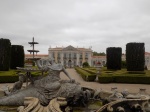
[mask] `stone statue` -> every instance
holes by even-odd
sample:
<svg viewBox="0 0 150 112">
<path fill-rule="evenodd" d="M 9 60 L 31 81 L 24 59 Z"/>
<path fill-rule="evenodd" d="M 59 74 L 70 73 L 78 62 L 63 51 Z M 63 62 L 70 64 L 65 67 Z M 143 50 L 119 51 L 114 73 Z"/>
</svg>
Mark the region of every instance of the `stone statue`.
<svg viewBox="0 0 150 112">
<path fill-rule="evenodd" d="M 38 98 L 41 104 L 42 105 L 44 106 L 49 104 L 50 100 L 57 97 L 63 97 L 67 99 L 74 97 L 79 98 L 80 94 L 82 94 L 82 90 L 79 84 L 75 82 L 76 81 L 72 79 L 64 68 L 61 64 L 57 64 L 51 59 L 41 59 L 36 62 L 37 65 L 41 71 L 48 71 L 48 75 L 39 79 L 35 80 L 34 81 L 34 82 L 29 84 L 25 89 L 21 89 L 14 92 L 7 96 L 0 98 L 0 105 L 9 106 L 20 106 L 24 105 L 24 98 L 27 97 L 33 97 Z M 68 76 L 69 80 L 61 80 L 60 77 L 60 72 L 63 72 Z"/>
<path fill-rule="evenodd" d="M 15 84 L 14 84 L 12 89 L 11 92 L 14 92 L 21 89 L 24 81 L 25 81 L 25 76 L 22 74 L 18 74 L 19 76 L 19 81 L 15 82 Z"/>
</svg>

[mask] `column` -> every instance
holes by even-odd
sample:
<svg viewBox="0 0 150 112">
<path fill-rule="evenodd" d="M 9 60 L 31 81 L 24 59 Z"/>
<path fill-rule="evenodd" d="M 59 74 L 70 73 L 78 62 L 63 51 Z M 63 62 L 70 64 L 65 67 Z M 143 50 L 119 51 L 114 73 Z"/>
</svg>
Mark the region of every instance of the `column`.
<svg viewBox="0 0 150 112">
<path fill-rule="evenodd" d="M 92 59 L 91 61 L 91 53 L 88 53 L 88 62 L 90 66 L 92 66 L 91 63 Z"/>
<path fill-rule="evenodd" d="M 83 60 L 82 58 L 82 63 L 86 62 L 85 61 L 85 52 L 82 52 L 82 56 Z"/>
<path fill-rule="evenodd" d="M 64 55 L 62 51 L 61 54 L 61 64 L 64 65 L 64 60 L 63 59 Z"/>
<path fill-rule="evenodd" d="M 57 57 L 58 57 L 57 51 L 55 51 L 54 58 L 55 58 L 55 62 L 58 63 Z"/>
<path fill-rule="evenodd" d="M 76 65 L 80 66 L 79 65 L 79 53 L 76 53 Z"/>
</svg>

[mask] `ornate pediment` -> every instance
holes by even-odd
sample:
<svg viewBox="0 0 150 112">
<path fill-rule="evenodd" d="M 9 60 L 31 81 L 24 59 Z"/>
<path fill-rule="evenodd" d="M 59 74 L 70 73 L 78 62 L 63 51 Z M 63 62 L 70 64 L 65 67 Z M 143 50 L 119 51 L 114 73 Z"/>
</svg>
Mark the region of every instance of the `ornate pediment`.
<svg viewBox="0 0 150 112">
<path fill-rule="evenodd" d="M 75 51 L 79 50 L 73 47 L 74 46 L 69 45 L 69 46 L 61 50 L 68 51 Z"/>
</svg>

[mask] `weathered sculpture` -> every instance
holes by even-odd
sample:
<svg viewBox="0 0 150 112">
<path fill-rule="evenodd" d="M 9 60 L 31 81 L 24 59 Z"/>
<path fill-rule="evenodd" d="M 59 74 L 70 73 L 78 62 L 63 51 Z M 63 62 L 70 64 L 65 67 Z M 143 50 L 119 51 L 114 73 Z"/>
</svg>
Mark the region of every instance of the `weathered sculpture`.
<svg viewBox="0 0 150 112">
<path fill-rule="evenodd" d="M 47 60 L 38 60 L 36 63 L 40 70 L 44 71 L 48 71 L 48 75 L 39 79 L 35 80 L 34 79 L 32 84 L 31 82 L 25 89 L 18 90 L 13 91 L 10 95 L 0 98 L 0 105 L 9 106 L 13 105 L 20 106 L 24 105 L 24 98 L 27 97 L 33 97 L 38 98 L 41 104 L 44 105 L 48 105 L 51 99 L 58 97 L 63 97 L 67 99 L 69 98 L 76 97 L 77 100 L 78 98 L 82 92 L 81 88 L 78 83 L 74 82 L 76 81 L 72 79 L 71 78 L 64 68 L 61 64 L 57 64 L 52 61 L 54 60 L 49 60 L 49 59 Z M 60 77 L 60 72 L 62 72 L 62 71 L 67 75 L 70 80 L 61 80 Z M 24 69 L 22 68 L 21 68 L 19 69 Z"/>
<path fill-rule="evenodd" d="M 94 101 L 94 100 L 98 101 L 103 102 L 104 105 L 97 110 L 96 112 L 137 112 L 135 111 L 142 112 L 150 112 L 150 96 L 145 94 L 144 89 L 140 89 L 140 92 L 137 94 L 129 94 L 129 92 L 128 91 L 118 92 L 116 86 L 115 88 L 111 88 L 111 91 L 98 90 L 94 90 L 91 88 L 81 87 L 75 80 L 71 78 L 67 72 L 61 64 L 57 64 L 51 59 L 43 59 L 36 61 L 38 68 L 39 69 L 27 68 L 18 68 L 18 69 L 23 71 L 27 71 L 26 75 L 24 74 L 19 74 L 19 81 L 16 82 L 13 87 L 11 91 L 7 91 L 8 95 L 4 97 L 0 98 L 0 105 L 3 106 L 19 106 L 18 111 L 21 112 L 54 112 L 70 112 L 67 110 L 69 110 L 71 106 L 75 106 L 75 104 L 86 106 L 87 103 L 88 105 L 88 101 Z M 36 70 L 44 72 L 48 72 L 48 75 L 44 76 L 44 75 L 35 78 L 31 77 L 31 73 L 29 72 Z M 69 79 L 70 80 L 61 80 L 60 77 L 60 72 L 64 72 Z M 29 80 L 30 80 L 31 83 L 24 88 L 22 90 L 22 86 L 24 79 Z"/>
</svg>

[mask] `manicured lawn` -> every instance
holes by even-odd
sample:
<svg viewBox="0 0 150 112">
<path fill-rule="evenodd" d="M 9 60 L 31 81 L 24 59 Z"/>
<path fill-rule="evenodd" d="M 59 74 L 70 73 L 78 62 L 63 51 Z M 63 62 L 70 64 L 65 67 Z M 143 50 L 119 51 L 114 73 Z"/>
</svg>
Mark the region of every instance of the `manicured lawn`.
<svg viewBox="0 0 150 112">
<path fill-rule="evenodd" d="M 0 76 L 19 76 L 16 74 L 18 70 L 12 70 L 12 69 L 8 71 L 0 71 Z M 42 73 L 40 72 L 32 72 L 32 75 L 40 75 Z M 24 71 L 23 73 L 25 73 Z"/>
<path fill-rule="evenodd" d="M 8 71 L 0 71 L 0 83 L 13 83 L 19 80 L 18 78 L 19 78 L 17 74 L 17 70 L 10 70 Z M 32 72 L 32 76 L 35 77 L 43 74 L 40 73 L 42 72 Z M 47 73 L 44 73 L 45 76 Z M 24 73 L 25 75 L 25 72 L 21 72 Z"/>
<path fill-rule="evenodd" d="M 8 71 L 0 71 L 0 76 L 16 76 L 17 74 L 16 75 L 16 70 L 10 70 Z"/>
</svg>

